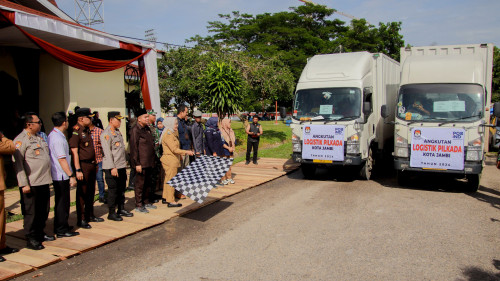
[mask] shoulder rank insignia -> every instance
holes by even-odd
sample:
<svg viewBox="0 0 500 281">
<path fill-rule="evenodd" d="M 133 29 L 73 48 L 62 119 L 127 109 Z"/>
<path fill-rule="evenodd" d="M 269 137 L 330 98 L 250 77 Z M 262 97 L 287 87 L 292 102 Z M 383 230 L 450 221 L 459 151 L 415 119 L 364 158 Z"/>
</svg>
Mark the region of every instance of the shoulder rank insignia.
<svg viewBox="0 0 500 281">
<path fill-rule="evenodd" d="M 75 130 L 79 130 L 80 129 L 78 125 L 76 125 L 72 128 Z"/>
<path fill-rule="evenodd" d="M 19 149 L 21 147 L 22 143 L 21 141 L 17 141 L 15 144 L 16 149 Z"/>
</svg>

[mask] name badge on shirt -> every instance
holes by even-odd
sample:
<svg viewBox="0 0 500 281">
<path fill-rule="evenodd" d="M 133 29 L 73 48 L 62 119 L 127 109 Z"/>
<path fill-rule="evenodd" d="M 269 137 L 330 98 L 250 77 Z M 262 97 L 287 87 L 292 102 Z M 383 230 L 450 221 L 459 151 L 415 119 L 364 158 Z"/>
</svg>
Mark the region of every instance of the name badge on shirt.
<svg viewBox="0 0 500 281">
<path fill-rule="evenodd" d="M 85 147 L 88 147 L 89 146 L 89 142 L 85 142 Z"/>
</svg>

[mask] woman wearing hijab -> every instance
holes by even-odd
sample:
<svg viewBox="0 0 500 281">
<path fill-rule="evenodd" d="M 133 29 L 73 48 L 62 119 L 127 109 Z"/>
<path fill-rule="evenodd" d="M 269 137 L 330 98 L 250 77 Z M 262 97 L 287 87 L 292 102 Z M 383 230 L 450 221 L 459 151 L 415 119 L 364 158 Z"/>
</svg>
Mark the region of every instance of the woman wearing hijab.
<svg viewBox="0 0 500 281">
<path fill-rule="evenodd" d="M 221 130 L 223 149 L 223 157 L 229 158 L 233 158 L 233 154 L 235 150 L 235 145 L 236 141 L 235 134 L 231 127 L 231 120 L 227 118 L 222 120 L 221 125 Z M 222 184 L 226 185 L 230 183 L 233 184 L 235 183 L 232 178 L 231 167 L 222 179 Z"/>
<path fill-rule="evenodd" d="M 215 156 L 223 156 L 223 149 L 221 133 L 218 127 L 218 117 L 212 117 L 207 120 L 205 132 L 206 146 L 206 155 Z"/>
<path fill-rule="evenodd" d="M 175 192 L 174 188 L 166 183 L 169 181 L 177 174 L 181 166 L 180 157 L 186 155 L 194 155 L 192 151 L 180 149 L 177 118 L 175 117 L 166 117 L 163 122 L 164 126 L 163 134 L 161 136 L 161 141 L 163 150 L 163 154 L 160 160 L 164 169 L 165 173 L 164 186 L 162 200 L 162 204 L 168 204 L 168 207 L 180 207 L 183 205 L 176 202 L 174 196 Z"/>
</svg>

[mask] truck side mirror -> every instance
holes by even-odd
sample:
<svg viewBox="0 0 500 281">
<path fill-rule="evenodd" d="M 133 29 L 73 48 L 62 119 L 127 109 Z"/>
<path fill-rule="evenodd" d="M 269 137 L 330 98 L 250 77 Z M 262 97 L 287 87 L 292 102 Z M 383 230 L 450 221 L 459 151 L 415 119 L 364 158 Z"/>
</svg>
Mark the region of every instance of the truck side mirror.
<svg viewBox="0 0 500 281">
<path fill-rule="evenodd" d="M 387 106 L 388 105 L 382 105 L 381 108 L 381 117 L 385 119 L 386 118 L 388 117 Z"/>
<path fill-rule="evenodd" d="M 371 102 L 363 102 L 363 113 L 366 117 L 368 115 L 372 112 L 372 106 Z"/>
<path fill-rule="evenodd" d="M 497 116 L 495 117 L 500 118 L 500 102 L 496 102 L 495 104 L 494 102 L 494 116 Z"/>
</svg>

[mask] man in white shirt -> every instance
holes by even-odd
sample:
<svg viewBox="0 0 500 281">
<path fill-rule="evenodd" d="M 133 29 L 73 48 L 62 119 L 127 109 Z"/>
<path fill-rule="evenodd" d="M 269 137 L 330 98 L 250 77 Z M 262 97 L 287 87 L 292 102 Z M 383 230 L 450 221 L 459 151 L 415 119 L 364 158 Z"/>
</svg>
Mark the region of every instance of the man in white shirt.
<svg viewBox="0 0 500 281">
<path fill-rule="evenodd" d="M 51 163 L 51 172 L 55 195 L 55 206 L 54 210 L 55 214 L 54 223 L 54 232 L 58 238 L 75 236 L 80 234 L 77 232 L 71 231 L 72 227 L 69 226 L 68 222 L 70 206 L 70 186 L 76 186 L 76 178 L 71 168 L 71 157 L 69 151 L 69 146 L 65 135 L 64 134 L 68 127 L 68 120 L 64 112 L 57 112 L 52 115 L 52 120 L 54 127 L 47 140 L 49 146 Z"/>
</svg>

